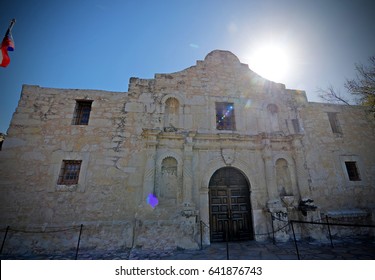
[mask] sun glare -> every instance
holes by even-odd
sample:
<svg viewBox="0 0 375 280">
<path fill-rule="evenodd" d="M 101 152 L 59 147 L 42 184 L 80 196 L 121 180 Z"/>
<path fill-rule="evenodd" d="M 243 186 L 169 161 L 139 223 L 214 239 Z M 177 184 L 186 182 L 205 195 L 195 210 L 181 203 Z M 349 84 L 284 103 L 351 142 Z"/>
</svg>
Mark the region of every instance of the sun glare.
<svg viewBox="0 0 375 280">
<path fill-rule="evenodd" d="M 290 64 L 291 63 L 290 58 L 286 49 L 276 45 L 272 44 L 268 44 L 266 45 L 260 46 L 251 53 L 246 60 L 250 68 L 255 72 L 263 77 L 272 81 L 278 82 L 282 83 L 288 73 Z"/>
</svg>

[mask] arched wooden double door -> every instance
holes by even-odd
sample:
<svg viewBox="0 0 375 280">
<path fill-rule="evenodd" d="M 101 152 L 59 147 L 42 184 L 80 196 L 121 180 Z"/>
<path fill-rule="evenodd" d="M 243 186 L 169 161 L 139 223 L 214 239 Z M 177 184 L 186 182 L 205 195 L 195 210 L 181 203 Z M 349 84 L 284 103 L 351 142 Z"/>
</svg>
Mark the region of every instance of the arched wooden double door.
<svg viewBox="0 0 375 280">
<path fill-rule="evenodd" d="M 237 169 L 230 167 L 225 167 L 216 171 L 211 178 L 209 184 L 209 194 L 210 230 L 210 238 L 211 242 L 217 242 L 226 241 L 226 238 L 231 241 L 249 240 L 253 238 L 253 233 L 251 211 L 249 184 L 245 176 Z"/>
</svg>

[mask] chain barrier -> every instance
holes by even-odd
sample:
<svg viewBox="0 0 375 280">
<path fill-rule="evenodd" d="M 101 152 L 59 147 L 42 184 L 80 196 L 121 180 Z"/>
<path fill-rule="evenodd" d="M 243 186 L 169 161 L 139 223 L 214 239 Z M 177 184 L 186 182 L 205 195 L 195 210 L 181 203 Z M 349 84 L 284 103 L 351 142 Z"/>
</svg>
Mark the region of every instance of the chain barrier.
<svg viewBox="0 0 375 280">
<path fill-rule="evenodd" d="M 329 217 L 326 215 L 325 219 L 319 218 L 312 221 L 308 221 L 288 220 L 284 220 L 276 216 L 271 213 L 272 221 L 276 220 L 287 224 L 275 230 L 263 233 L 254 234 L 254 236 L 269 236 L 281 231 L 290 226 L 289 230 L 292 229 L 295 244 L 298 257 L 300 260 L 293 224 L 299 223 L 297 224 L 328 226 L 328 229 L 331 242 L 331 246 L 333 247 L 332 238 L 330 230 L 330 226 L 360 227 L 368 227 L 372 228 L 375 227 L 374 225 L 363 225 L 336 223 L 329 222 Z M 43 230 L 32 230 L 12 228 L 9 226 L 6 228 L 0 230 L 0 232 L 5 232 L 0 252 L 2 254 L 7 235 L 9 232 L 31 234 L 47 234 L 54 233 L 71 231 L 80 229 L 79 232 L 78 243 L 76 248 L 76 252 L 75 259 L 77 259 L 78 253 L 82 232 L 83 224 L 75 226 L 60 228 L 56 227 L 46 228 Z M 210 227 L 200 219 L 201 250 L 203 247 L 203 229 Z M 342 220 L 336 218 L 333 220 Z M 272 229 L 273 227 L 273 221 L 272 223 Z"/>
<path fill-rule="evenodd" d="M 5 228 L 6 229 L 1 229 L 0 232 L 12 231 L 13 232 L 27 233 L 38 234 L 51 233 L 64 232 L 72 230 L 78 229 L 81 227 L 79 226 L 73 226 L 75 227 L 71 227 L 62 229 L 49 230 L 39 231 L 28 230 L 18 229 L 10 228 L 9 226 L 9 229 Z"/>
<path fill-rule="evenodd" d="M 32 234 L 48 234 L 52 233 L 65 232 L 80 229 L 78 240 L 78 245 L 77 243 L 76 250 L 75 259 L 77 259 L 78 255 L 79 248 L 82 232 L 83 224 L 82 224 L 78 226 L 74 226 L 66 228 L 57 228 L 51 227 L 52 230 L 30 230 L 22 229 L 12 228 L 8 225 L 7 228 L 3 229 L 0 230 L 0 232 L 5 232 L 0 251 L 0 254 L 2 254 L 6 239 L 9 232 L 19 233 Z"/>
<path fill-rule="evenodd" d="M 368 228 L 375 228 L 375 225 L 363 224 L 359 224 L 339 223 L 331 223 L 329 222 L 329 218 L 330 217 L 326 216 L 326 222 L 303 221 L 293 220 L 290 221 L 292 226 L 294 242 L 295 243 L 296 251 L 299 260 L 300 260 L 300 256 L 298 248 L 297 241 L 294 230 L 293 224 L 307 224 L 318 225 L 327 226 L 328 228 L 329 236 L 331 243 L 332 248 L 334 247 L 333 244 L 330 228 L 330 226 L 336 226 L 349 227 Z"/>
</svg>

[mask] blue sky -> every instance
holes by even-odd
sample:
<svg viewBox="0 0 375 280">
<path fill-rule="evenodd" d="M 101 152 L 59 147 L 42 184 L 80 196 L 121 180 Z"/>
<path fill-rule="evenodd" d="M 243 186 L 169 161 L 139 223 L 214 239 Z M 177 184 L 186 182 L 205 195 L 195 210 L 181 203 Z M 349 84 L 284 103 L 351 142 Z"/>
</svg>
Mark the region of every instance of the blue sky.
<svg viewBox="0 0 375 280">
<path fill-rule="evenodd" d="M 10 52 L 11 62 L 7 68 L 0 67 L 0 132 L 6 132 L 18 102 L 23 83 L 45 87 L 84 89 L 96 89 L 112 91 L 127 91 L 129 77 L 152 78 L 155 73 L 168 73 L 182 70 L 195 64 L 197 60 L 202 60 L 211 51 L 216 49 L 229 50 L 256 72 L 255 64 L 262 64 L 262 56 L 257 56 L 257 51 L 267 49 L 270 45 L 280 47 L 287 55 L 283 63 L 287 66 L 278 80 L 270 79 L 284 84 L 289 88 L 305 90 L 310 101 L 319 101 L 316 90 L 331 85 L 341 88 L 346 78 L 355 77 L 354 63 L 366 63 L 369 56 L 375 55 L 375 18 L 373 14 L 375 7 L 375 0 L 287 0 L 283 1 L 221 0 L 182 0 L 178 1 L 160 0 L 59 0 L 1 0 L 0 21 L 0 35 L 3 36 L 12 18 L 17 20 L 12 32 L 15 43 L 15 52 Z"/>
</svg>

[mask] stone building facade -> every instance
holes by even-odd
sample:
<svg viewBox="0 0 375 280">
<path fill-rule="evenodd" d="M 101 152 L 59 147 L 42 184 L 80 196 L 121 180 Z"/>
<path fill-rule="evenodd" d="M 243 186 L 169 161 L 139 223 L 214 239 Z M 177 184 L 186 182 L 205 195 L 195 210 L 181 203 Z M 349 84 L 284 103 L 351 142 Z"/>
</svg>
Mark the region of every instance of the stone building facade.
<svg viewBox="0 0 375 280">
<path fill-rule="evenodd" d="M 132 247 L 160 249 L 177 248 L 198 248 L 201 242 L 206 245 L 216 241 L 231 240 L 264 240 L 273 236 L 282 242 L 291 238 L 289 220 L 318 221 L 328 216 L 332 219 L 372 224 L 375 216 L 375 121 L 362 107 L 307 102 L 305 91 L 286 89 L 284 85 L 266 80 L 255 73 L 228 51 L 213 51 L 194 66 L 176 73 L 155 75 L 154 79 L 131 78 L 128 92 L 112 92 L 93 90 L 56 89 L 25 85 L 0 153 L 1 228 L 18 229 L 8 232 L 7 247 L 14 251 L 30 249 L 35 251 L 72 249 L 76 244 L 78 226 L 83 225 L 81 247 L 89 249 L 118 249 Z M 303 226 L 296 227 L 297 237 L 325 238 L 327 233 L 323 227 Z M 332 229 L 334 235 L 359 234 L 352 229 Z M 157 197 L 157 206 L 150 203 L 150 196 Z M 369 229 L 363 228 L 361 234 L 373 234 Z"/>
</svg>

